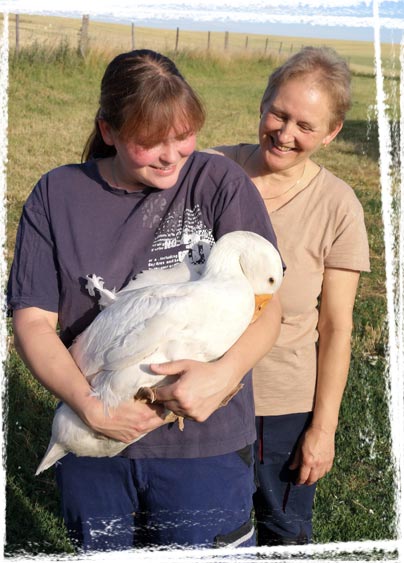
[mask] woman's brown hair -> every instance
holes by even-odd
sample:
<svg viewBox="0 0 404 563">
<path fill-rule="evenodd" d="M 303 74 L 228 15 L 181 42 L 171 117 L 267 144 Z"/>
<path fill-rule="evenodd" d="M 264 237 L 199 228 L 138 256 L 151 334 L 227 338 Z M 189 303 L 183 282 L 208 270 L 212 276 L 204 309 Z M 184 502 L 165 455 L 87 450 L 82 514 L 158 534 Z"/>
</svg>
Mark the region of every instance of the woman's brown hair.
<svg viewBox="0 0 404 563">
<path fill-rule="evenodd" d="M 95 117 L 94 129 L 88 139 L 83 151 L 82 160 L 111 156 L 116 153 L 115 147 L 104 143 L 98 123 L 101 118 L 124 140 L 131 139 L 147 147 L 157 144 L 166 138 L 173 128 L 179 134 L 199 132 L 205 120 L 205 112 L 201 101 L 170 59 L 151 50 L 143 49 L 121 54 L 114 58 L 107 67 L 101 82 L 101 91 L 98 110 Z"/>
</svg>

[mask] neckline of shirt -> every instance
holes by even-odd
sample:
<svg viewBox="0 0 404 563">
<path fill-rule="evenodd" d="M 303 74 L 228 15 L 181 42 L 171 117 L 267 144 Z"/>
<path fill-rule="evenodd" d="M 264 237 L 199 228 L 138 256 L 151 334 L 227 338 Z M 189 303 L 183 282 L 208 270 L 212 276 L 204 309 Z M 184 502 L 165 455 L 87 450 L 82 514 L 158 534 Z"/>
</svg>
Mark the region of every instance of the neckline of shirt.
<svg viewBox="0 0 404 563">
<path fill-rule="evenodd" d="M 303 188 L 298 192 L 290 199 L 278 208 L 270 212 L 270 216 L 281 211 L 286 208 L 286 207 L 297 199 L 300 195 L 308 192 L 309 188 L 313 188 L 313 184 L 323 173 L 325 169 L 323 165 L 317 165 L 319 166 L 319 170 L 317 172 Z"/>
<path fill-rule="evenodd" d="M 104 179 L 99 170 L 96 158 L 90 160 L 85 163 L 84 164 L 90 167 L 93 177 L 100 185 L 103 189 L 109 192 L 122 197 L 127 196 L 137 198 L 141 198 L 154 193 L 159 194 L 163 192 L 172 192 L 181 183 L 183 176 L 189 168 L 190 164 L 194 157 L 195 151 L 188 157 L 187 161 L 181 169 L 178 180 L 175 185 L 170 188 L 165 190 L 158 188 L 145 186 L 145 188 L 141 190 L 132 191 L 112 186 Z"/>
</svg>

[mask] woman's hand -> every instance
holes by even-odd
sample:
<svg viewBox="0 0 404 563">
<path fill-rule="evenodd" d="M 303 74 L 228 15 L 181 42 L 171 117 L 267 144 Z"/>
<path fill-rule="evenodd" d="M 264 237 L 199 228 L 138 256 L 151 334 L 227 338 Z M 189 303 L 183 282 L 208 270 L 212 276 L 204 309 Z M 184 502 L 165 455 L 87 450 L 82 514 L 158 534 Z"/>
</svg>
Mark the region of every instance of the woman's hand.
<svg viewBox="0 0 404 563">
<path fill-rule="evenodd" d="M 163 404 L 168 409 L 178 415 L 193 419 L 198 422 L 203 422 L 220 406 L 222 402 L 238 386 L 234 383 L 234 373 L 222 366 L 221 360 L 208 363 L 191 360 L 181 360 L 172 362 L 151 365 L 151 370 L 158 374 L 178 376 L 175 382 L 154 389 L 156 401 Z"/>
<path fill-rule="evenodd" d="M 108 437 L 129 444 L 143 435 L 159 427 L 164 424 L 165 408 L 161 405 L 149 405 L 137 400 L 131 399 L 122 403 L 117 407 L 107 411 L 102 403 L 94 397 L 89 397 L 86 403 L 83 411 L 78 413 L 85 423 L 95 431 Z"/>
<path fill-rule="evenodd" d="M 329 472 L 332 467 L 335 453 L 334 442 L 335 435 L 333 431 L 328 432 L 324 430 L 314 427 L 309 427 L 307 431 L 304 433 L 299 442 L 292 462 L 289 468 L 292 470 L 299 470 L 297 478 L 295 482 L 296 485 L 312 485 Z"/>
</svg>

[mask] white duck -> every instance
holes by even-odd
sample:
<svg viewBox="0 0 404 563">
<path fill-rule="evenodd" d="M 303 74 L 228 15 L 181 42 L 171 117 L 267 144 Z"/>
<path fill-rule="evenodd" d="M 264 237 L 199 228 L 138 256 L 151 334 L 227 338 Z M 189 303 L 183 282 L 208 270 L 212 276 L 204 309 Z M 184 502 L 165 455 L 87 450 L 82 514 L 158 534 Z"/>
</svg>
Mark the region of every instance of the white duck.
<svg viewBox="0 0 404 563">
<path fill-rule="evenodd" d="M 264 302 L 280 287 L 283 275 L 282 263 L 278 252 L 266 239 L 252 232 L 237 231 L 223 235 L 212 248 L 202 275 L 197 277 L 183 263 L 170 270 L 155 270 L 146 272 L 117 293 L 104 289 L 101 278 L 89 278 L 88 290 L 92 295 L 97 288 L 101 293 L 100 305 L 105 307 L 89 326 L 79 335 L 70 348 L 71 353 L 82 372 L 91 384 L 94 393 L 103 403 L 107 410 L 136 395 L 140 389 L 164 384 L 165 377 L 152 374 L 148 369 L 149 364 L 182 359 L 209 361 L 219 358 L 234 344 L 252 320 L 255 308 L 254 295 L 264 296 Z M 53 422 L 51 440 L 46 453 L 37 470 L 36 475 L 48 468 L 67 453 L 72 452 L 79 456 L 109 457 L 120 453 L 128 444 L 94 433 L 64 402 L 56 411 Z"/>
</svg>

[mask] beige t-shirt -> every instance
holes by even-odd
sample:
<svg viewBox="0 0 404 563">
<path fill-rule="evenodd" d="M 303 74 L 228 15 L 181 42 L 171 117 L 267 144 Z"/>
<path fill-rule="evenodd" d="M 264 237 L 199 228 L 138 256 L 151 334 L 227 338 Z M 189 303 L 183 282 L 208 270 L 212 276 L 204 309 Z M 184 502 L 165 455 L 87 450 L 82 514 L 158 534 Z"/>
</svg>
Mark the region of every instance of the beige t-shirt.
<svg viewBox="0 0 404 563">
<path fill-rule="evenodd" d="M 285 205 L 270 214 L 282 257 L 287 267 L 283 283 L 279 292 L 283 311 L 280 336 L 272 350 L 254 369 L 253 373 L 256 414 L 260 416 L 285 414 L 312 411 L 316 380 L 316 352 L 318 313 L 317 307 L 325 268 L 341 268 L 360 271 L 369 271 L 369 251 L 362 207 L 351 187 L 322 167 L 319 172 L 309 184 Z M 238 145 L 233 147 L 217 147 L 242 166 L 257 145 Z"/>
</svg>

